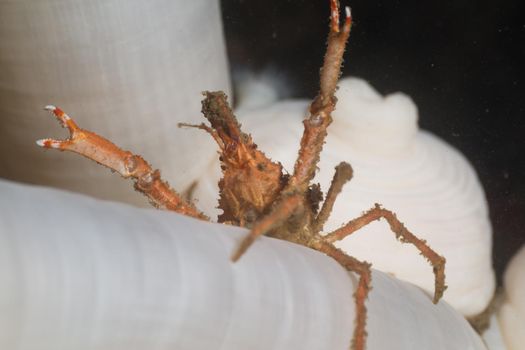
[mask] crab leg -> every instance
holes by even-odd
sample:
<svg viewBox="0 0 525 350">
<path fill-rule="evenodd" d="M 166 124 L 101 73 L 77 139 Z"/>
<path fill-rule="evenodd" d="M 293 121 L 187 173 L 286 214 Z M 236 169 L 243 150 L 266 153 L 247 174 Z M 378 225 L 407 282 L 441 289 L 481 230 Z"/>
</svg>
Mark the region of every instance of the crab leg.
<svg viewBox="0 0 525 350">
<path fill-rule="evenodd" d="M 327 49 L 324 62 L 320 76 L 320 92 L 310 107 L 310 117 L 304 120 L 304 131 L 297 160 L 294 167 L 294 172 L 280 196 L 274 208 L 284 207 L 289 208 L 278 215 L 280 222 L 284 222 L 288 218 L 295 213 L 298 208 L 290 208 L 293 203 L 290 196 L 305 196 L 311 181 L 315 175 L 315 171 L 327 132 L 326 130 L 332 119 L 330 114 L 335 107 L 335 99 L 334 95 L 340 71 L 344 49 L 351 29 L 351 16 L 350 9 L 346 7 L 346 20 L 341 30 L 339 23 L 339 5 L 337 0 L 331 0 L 331 18 Z M 234 254 L 234 260 L 238 259 L 254 241 L 255 237 L 267 234 L 271 230 L 263 230 L 259 228 L 269 226 L 265 225 L 260 226 L 260 223 L 272 220 L 278 216 L 273 212 L 262 218 L 259 222 L 255 223 L 250 234 L 245 237 Z M 289 217 L 284 217 L 285 213 Z"/>
<path fill-rule="evenodd" d="M 353 175 L 353 170 L 350 164 L 342 162 L 336 166 L 336 170 L 329 189 L 322 207 L 313 224 L 315 233 L 322 231 L 323 227 L 330 215 L 337 197 L 341 191 L 343 186 L 346 182 L 350 181 Z"/>
<path fill-rule="evenodd" d="M 445 281 L 445 273 L 444 271 L 446 259 L 435 252 L 427 245 L 425 241 L 418 238 L 407 229 L 399 220 L 394 213 L 381 207 L 380 205 L 376 204 L 375 207 L 366 212 L 361 216 L 349 222 L 340 228 L 324 236 L 325 242 L 332 243 L 342 239 L 352 234 L 361 228 L 376 220 L 382 218 L 386 219 L 391 229 L 399 240 L 404 243 L 412 243 L 430 263 L 433 267 L 433 271 L 435 275 L 435 289 L 433 301 L 436 304 L 442 296 L 446 288 Z"/>
<path fill-rule="evenodd" d="M 304 192 L 315 175 L 315 171 L 327 133 L 326 129 L 332 122 L 331 112 L 335 109 L 336 100 L 334 95 L 339 77 L 344 51 L 350 32 L 352 22 L 350 9 L 346 6 L 346 19 L 341 29 L 339 26 L 339 16 L 334 16 L 339 10 L 337 0 L 331 0 L 331 6 L 332 14 L 327 49 L 320 75 L 320 89 L 319 93 L 310 106 L 310 116 L 303 121 L 304 127 L 304 131 L 297 160 L 294 167 L 294 171 L 289 183 L 289 187 L 297 187 Z"/>
<path fill-rule="evenodd" d="M 310 245 L 311 248 L 324 253 L 331 257 L 349 271 L 357 273 L 359 276 L 359 281 L 354 295 L 356 306 L 356 315 L 354 331 L 350 348 L 353 350 L 364 350 L 365 348 L 367 334 L 366 329 L 367 311 L 365 303 L 371 288 L 371 265 L 366 262 L 362 262 L 348 255 L 331 244 L 322 240 L 315 240 Z"/>
<path fill-rule="evenodd" d="M 42 147 L 74 152 L 92 160 L 117 172 L 124 178 L 131 178 L 135 180 L 135 189 L 146 195 L 154 206 L 170 210 L 200 219 L 209 220 L 206 216 L 195 208 L 193 204 L 187 201 L 166 183 L 160 179 L 160 170 L 154 170 L 143 158 L 128 151 L 123 150 L 106 139 L 90 131 L 82 129 L 65 113 L 59 108 L 50 105 L 44 108 L 52 112 L 64 128 L 68 128 L 71 136 L 65 140 L 59 140 L 47 138 L 36 141 L 37 145 Z"/>
<path fill-rule="evenodd" d="M 292 194 L 281 201 L 274 207 L 270 213 L 254 224 L 249 234 L 245 236 L 232 255 L 231 260 L 235 262 L 239 259 L 259 236 L 267 234 L 287 221 L 287 219 L 302 209 L 302 197 L 297 194 Z"/>
</svg>

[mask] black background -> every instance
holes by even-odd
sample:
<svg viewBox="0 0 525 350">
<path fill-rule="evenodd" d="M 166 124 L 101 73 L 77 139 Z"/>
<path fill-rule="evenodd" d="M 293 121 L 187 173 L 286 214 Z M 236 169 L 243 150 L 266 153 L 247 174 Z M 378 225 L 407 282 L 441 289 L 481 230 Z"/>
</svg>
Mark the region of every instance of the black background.
<svg viewBox="0 0 525 350">
<path fill-rule="evenodd" d="M 364 78 L 383 94 L 401 91 L 411 96 L 419 107 L 421 128 L 432 131 L 464 153 L 474 166 L 486 191 L 494 233 L 494 263 L 499 279 L 505 266 L 514 253 L 525 241 L 525 160 L 522 156 L 525 110 L 524 81 L 525 43 L 525 6 L 519 1 L 486 2 L 469 0 L 451 1 L 394 1 L 348 0 L 341 3 L 352 7 L 354 22 L 342 74 Z M 286 81 L 289 88 L 288 97 L 312 97 L 317 93 L 318 73 L 324 51 L 328 26 L 329 8 L 327 0 L 244 0 L 222 0 L 225 33 L 231 67 L 240 67 L 261 71 L 270 69 Z"/>
</svg>

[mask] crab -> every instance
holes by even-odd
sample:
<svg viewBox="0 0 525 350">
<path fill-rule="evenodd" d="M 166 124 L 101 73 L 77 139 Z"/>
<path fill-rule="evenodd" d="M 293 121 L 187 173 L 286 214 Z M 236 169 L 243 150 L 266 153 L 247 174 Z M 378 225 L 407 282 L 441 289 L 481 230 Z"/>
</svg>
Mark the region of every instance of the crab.
<svg viewBox="0 0 525 350">
<path fill-rule="evenodd" d="M 320 91 L 310 105 L 309 114 L 303 122 L 304 130 L 297 159 L 292 174 L 285 173 L 281 164 L 273 161 L 258 149 L 251 136 L 243 132 L 227 101 L 227 96 L 221 91 L 203 93 L 202 112 L 209 124 L 192 125 L 182 123 L 178 126 L 197 128 L 209 133 L 218 144 L 223 178 L 219 182 L 220 193 L 219 206 L 223 213 L 218 216 L 218 223 L 240 226 L 250 230 L 230 257 L 233 262 L 238 261 L 259 236 L 266 235 L 305 246 L 330 256 L 349 271 L 357 273 L 359 280 L 354 295 L 356 306 L 356 317 L 350 349 L 364 350 L 366 345 L 366 328 L 367 312 L 365 304 L 371 285 L 371 267 L 369 263 L 357 260 L 336 247 L 334 243 L 354 233 L 364 226 L 376 220 L 385 219 L 396 237 L 402 242 L 413 244 L 432 265 L 435 276 L 434 304 L 439 301 L 445 290 L 445 258 L 436 253 L 422 240 L 409 231 L 393 212 L 382 207 L 378 204 L 333 232 L 323 233 L 323 227 L 344 184 L 351 180 L 353 173 L 351 165 L 343 161 L 336 167 L 333 179 L 324 199 L 319 184 L 312 183 L 329 126 L 332 120 L 331 113 L 336 106 L 335 94 L 346 44 L 352 24 L 351 8 L 345 7 L 345 19 L 341 25 L 339 17 L 340 10 L 338 0 L 329 0 L 331 10 L 328 41 L 324 62 L 320 74 Z M 40 147 L 75 152 L 111 169 L 125 178 L 133 178 L 135 189 L 147 196 L 153 206 L 203 220 L 211 220 L 183 195 L 175 191 L 161 178 L 159 170 L 155 170 L 140 156 L 124 150 L 94 132 L 80 128 L 71 117 L 59 108 L 51 105 L 46 107 L 71 134 L 67 140 L 45 139 L 37 140 Z"/>
</svg>

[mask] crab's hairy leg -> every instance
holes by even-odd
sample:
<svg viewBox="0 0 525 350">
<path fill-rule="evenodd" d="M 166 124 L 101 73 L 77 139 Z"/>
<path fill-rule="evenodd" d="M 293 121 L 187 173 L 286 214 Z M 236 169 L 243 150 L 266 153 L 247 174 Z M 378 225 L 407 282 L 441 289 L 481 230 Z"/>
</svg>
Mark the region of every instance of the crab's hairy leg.
<svg viewBox="0 0 525 350">
<path fill-rule="evenodd" d="M 331 243 L 342 239 L 352 234 L 361 228 L 376 220 L 383 218 L 387 221 L 391 229 L 395 234 L 397 239 L 404 243 L 412 243 L 430 263 L 432 265 L 435 276 L 435 288 L 433 302 L 436 303 L 441 299 L 446 288 L 445 281 L 445 267 L 446 259 L 439 255 L 428 246 L 424 240 L 418 238 L 405 227 L 399 220 L 394 213 L 376 204 L 375 207 L 364 213 L 359 217 L 349 222 L 340 228 L 324 236 L 325 241 Z"/>
<path fill-rule="evenodd" d="M 326 130 L 332 119 L 330 115 L 335 106 L 335 99 L 334 95 L 340 72 L 342 58 L 351 27 L 351 16 L 348 8 L 346 12 L 347 17 L 341 29 L 339 23 L 339 6 L 338 1 L 330 0 L 331 8 L 331 21 L 326 54 L 320 76 L 320 92 L 310 107 L 310 116 L 304 122 L 304 131 L 301 141 L 299 153 L 292 175 L 283 189 L 271 212 L 255 223 L 250 234 L 246 236 L 232 256 L 232 260 L 237 260 L 258 236 L 269 232 L 283 223 L 292 215 L 303 202 L 304 197 L 308 190 L 311 180 L 313 179 L 326 134 Z M 292 206 L 293 201 L 298 203 Z"/>
<path fill-rule="evenodd" d="M 324 253 L 331 257 L 348 270 L 348 271 L 357 273 L 359 276 L 359 281 L 354 295 L 356 306 L 356 314 L 354 330 L 351 346 L 351 350 L 364 350 L 365 348 L 367 334 L 366 329 L 367 311 L 365 303 L 371 288 L 371 271 L 370 267 L 371 265 L 366 262 L 362 262 L 346 254 L 332 244 L 324 241 L 323 239 L 311 241 L 309 246 L 313 249 Z"/>
<path fill-rule="evenodd" d="M 157 207 L 170 210 L 200 219 L 209 220 L 205 215 L 196 209 L 192 203 L 187 201 L 166 183 L 160 179 L 160 172 L 153 169 L 143 158 L 128 151 L 123 150 L 108 140 L 90 131 L 82 129 L 65 113 L 59 108 L 52 106 L 48 106 L 44 109 L 51 111 L 56 116 L 60 123 L 70 131 L 70 136 L 67 140 L 44 139 L 36 141 L 38 145 L 45 148 L 52 148 L 67 151 L 75 152 L 115 171 L 125 178 L 131 178 L 135 180 L 135 189 L 147 196 L 152 204 Z"/>
<path fill-rule="evenodd" d="M 289 183 L 289 188 L 297 188 L 301 191 L 306 191 L 310 182 L 314 177 L 316 168 L 325 138 L 327 134 L 326 130 L 332 121 L 331 113 L 335 107 L 336 100 L 334 95 L 339 77 L 346 43 L 350 33 L 351 23 L 351 16 L 349 8 L 346 8 L 346 20 L 341 29 L 339 25 L 339 18 L 338 14 L 339 10 L 338 1 L 331 0 L 331 21 L 327 47 L 323 65 L 321 69 L 320 78 L 320 90 L 318 95 L 311 104 L 308 118 L 303 121 L 304 127 L 304 132 L 301 141 L 298 157 L 294 167 L 294 171 Z M 337 16 L 333 15 L 337 12 Z"/>
<path fill-rule="evenodd" d="M 350 31 L 352 22 L 351 11 L 349 7 L 345 7 L 345 21 L 341 29 L 339 22 L 339 5 L 337 0 L 331 0 L 331 15 L 330 30 L 327 48 L 325 56 L 325 61 L 320 73 L 320 93 L 318 98 L 322 99 L 322 106 L 330 104 L 336 89 L 337 83 L 339 78 L 341 65 L 343 60 L 343 56 L 346 44 Z"/>
<path fill-rule="evenodd" d="M 292 194 L 285 197 L 272 209 L 270 213 L 254 224 L 249 234 L 244 237 L 230 258 L 234 262 L 239 259 L 259 236 L 267 234 L 287 221 L 290 217 L 303 209 L 303 199 L 301 195 L 297 194 Z"/>
<path fill-rule="evenodd" d="M 343 162 L 336 166 L 334 176 L 322 207 L 313 224 L 313 228 L 314 233 L 322 232 L 323 227 L 330 215 L 337 197 L 341 191 L 344 184 L 351 180 L 353 174 L 353 170 L 350 164 Z"/>
</svg>

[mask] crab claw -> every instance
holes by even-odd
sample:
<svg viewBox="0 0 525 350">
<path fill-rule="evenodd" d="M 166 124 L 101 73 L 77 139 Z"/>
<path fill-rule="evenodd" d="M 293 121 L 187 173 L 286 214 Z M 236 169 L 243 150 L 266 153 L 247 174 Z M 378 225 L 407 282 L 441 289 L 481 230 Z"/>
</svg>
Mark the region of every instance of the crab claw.
<svg viewBox="0 0 525 350">
<path fill-rule="evenodd" d="M 60 149 L 62 148 L 62 144 L 67 141 L 65 141 L 57 140 L 49 138 L 45 138 L 47 139 L 40 139 L 36 141 L 36 144 L 41 147 L 46 148 L 51 148 Z"/>
<path fill-rule="evenodd" d="M 331 31 L 335 33 L 339 33 L 340 29 L 339 18 L 339 0 L 330 0 L 331 13 L 330 20 Z M 343 26 L 343 32 L 349 32 L 352 20 L 351 12 L 350 7 L 346 6 L 345 9 L 345 22 Z"/>
<path fill-rule="evenodd" d="M 62 149 L 66 149 L 71 143 L 75 133 L 81 129 L 77 125 L 64 111 L 57 107 L 52 105 L 48 105 L 43 108 L 53 113 L 58 120 L 62 126 L 68 129 L 70 133 L 70 137 L 66 140 L 59 140 L 48 138 L 37 140 L 36 144 L 41 147 L 47 148 Z"/>
<path fill-rule="evenodd" d="M 57 107 L 52 105 L 47 105 L 44 109 L 52 112 L 56 117 L 59 121 L 63 127 L 68 128 L 68 130 L 72 133 L 77 130 L 79 130 L 79 128 L 76 123 L 72 120 L 72 118 L 67 115 L 64 111 Z"/>
</svg>

